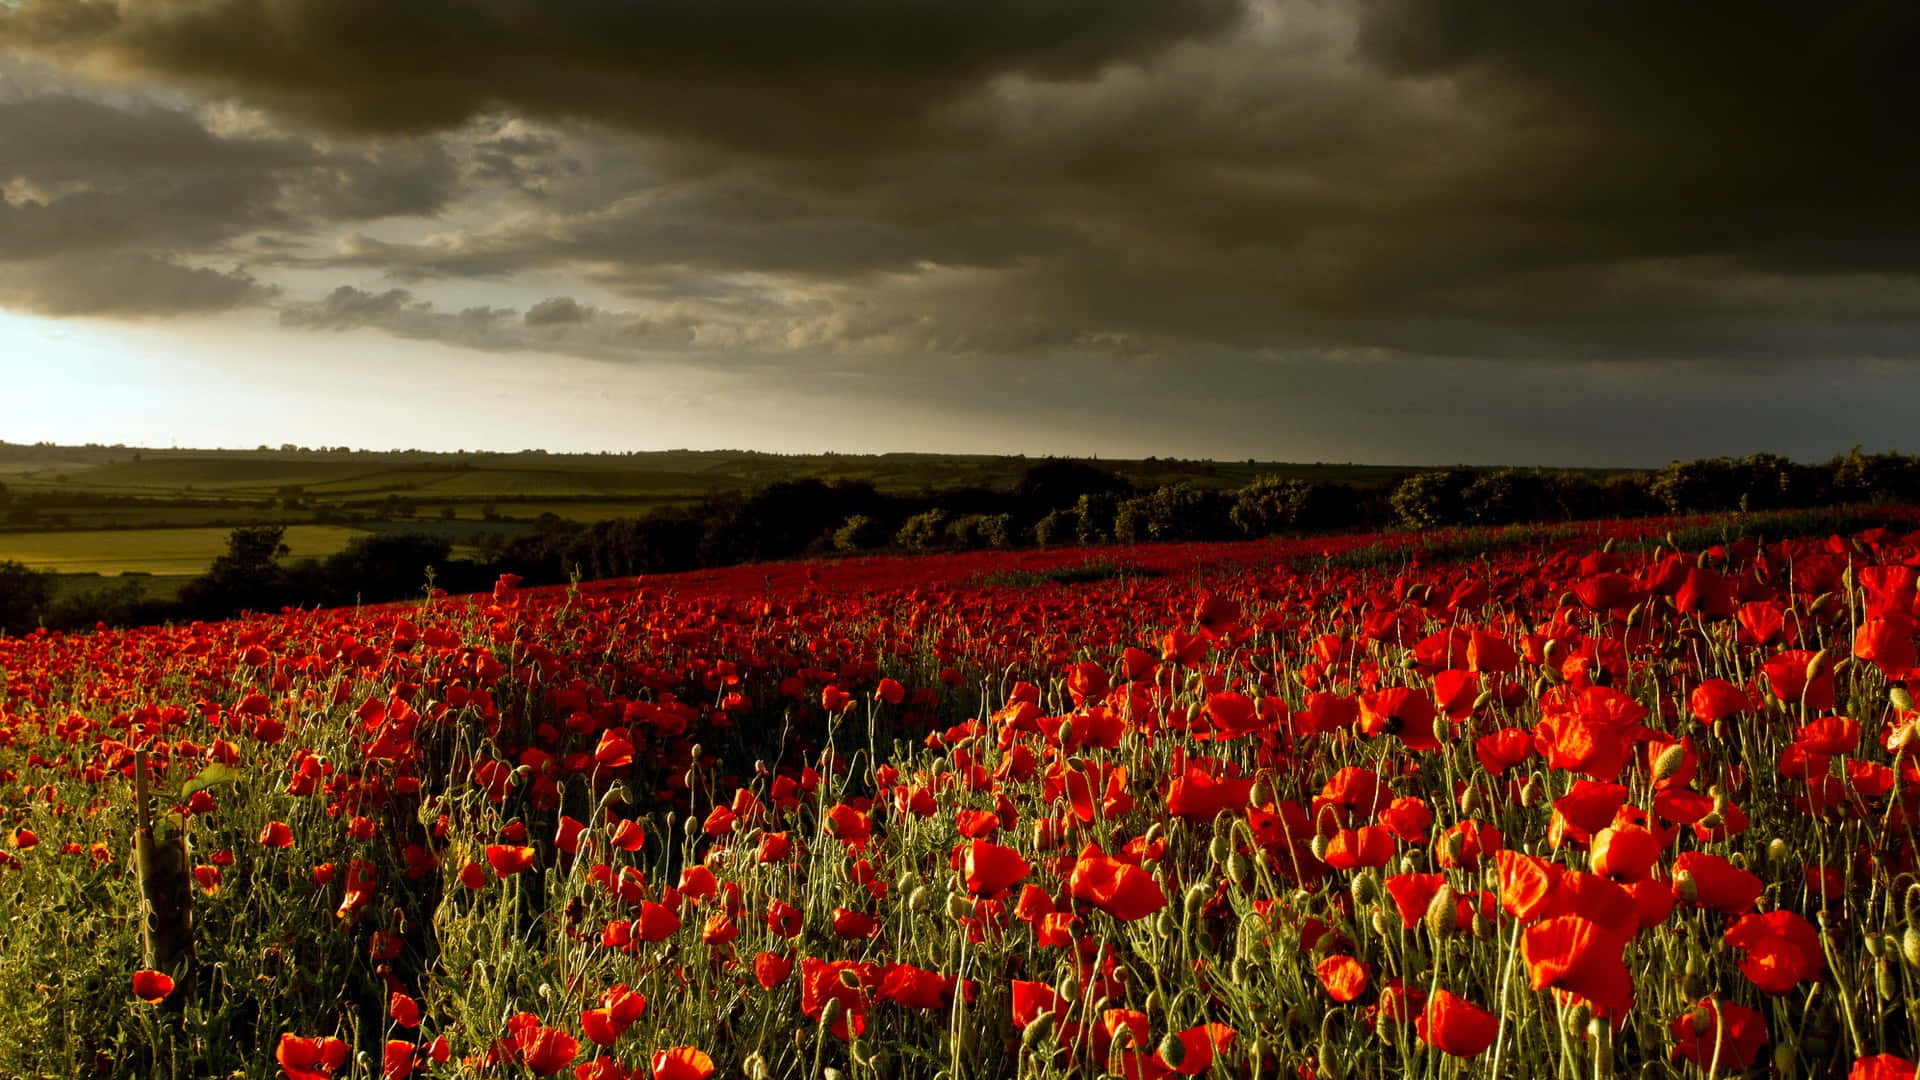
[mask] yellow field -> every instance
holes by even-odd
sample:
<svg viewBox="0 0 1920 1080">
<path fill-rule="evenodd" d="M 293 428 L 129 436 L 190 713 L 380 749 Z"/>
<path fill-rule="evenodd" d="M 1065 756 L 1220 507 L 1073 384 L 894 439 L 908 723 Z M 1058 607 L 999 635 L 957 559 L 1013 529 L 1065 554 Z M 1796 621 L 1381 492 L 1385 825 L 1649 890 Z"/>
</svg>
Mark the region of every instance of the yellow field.
<svg viewBox="0 0 1920 1080">
<path fill-rule="evenodd" d="M 130 571 L 164 575 L 203 573 L 214 558 L 226 551 L 230 528 L 196 528 L 0 533 L 0 561 L 18 561 L 35 569 L 67 573 L 91 572 L 108 575 Z M 321 558 L 344 549 L 361 531 L 339 526 L 297 525 L 288 528 L 284 537 L 293 558 Z"/>
</svg>

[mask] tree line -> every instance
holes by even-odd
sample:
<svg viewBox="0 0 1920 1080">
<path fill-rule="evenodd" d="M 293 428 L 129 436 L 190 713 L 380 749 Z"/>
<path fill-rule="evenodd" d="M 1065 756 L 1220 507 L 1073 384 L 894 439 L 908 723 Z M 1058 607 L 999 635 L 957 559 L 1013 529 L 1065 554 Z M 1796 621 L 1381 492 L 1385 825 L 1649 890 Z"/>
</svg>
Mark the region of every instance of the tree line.
<svg viewBox="0 0 1920 1080">
<path fill-rule="evenodd" d="M 1378 487 L 1266 475 L 1238 489 L 1206 488 L 1183 482 L 1141 490 L 1119 475 L 1083 460 L 1047 459 L 1028 467 L 1011 490 L 965 488 L 910 494 L 881 492 L 865 481 L 790 480 L 635 517 L 580 523 L 545 514 L 529 533 L 493 541 L 475 557 L 454 557 L 451 541 L 424 533 L 369 534 L 329 558 L 286 563 L 282 526 L 256 525 L 233 530 L 227 551 L 173 600 L 146 599 L 134 583 L 59 599 L 50 576 L 0 562 L 0 632 L 229 617 L 243 611 L 390 601 L 415 596 L 428 584 L 456 593 L 483 590 L 502 572 L 537 585 L 672 572 L 805 556 L 1246 539 L 1315 533 L 1499 525 L 1674 513 L 1761 511 L 1886 502 L 1920 502 L 1920 457 L 1857 450 L 1824 463 L 1800 464 L 1772 454 L 1675 462 L 1660 470 L 1604 475 L 1565 470 L 1454 467 L 1415 471 Z"/>
</svg>

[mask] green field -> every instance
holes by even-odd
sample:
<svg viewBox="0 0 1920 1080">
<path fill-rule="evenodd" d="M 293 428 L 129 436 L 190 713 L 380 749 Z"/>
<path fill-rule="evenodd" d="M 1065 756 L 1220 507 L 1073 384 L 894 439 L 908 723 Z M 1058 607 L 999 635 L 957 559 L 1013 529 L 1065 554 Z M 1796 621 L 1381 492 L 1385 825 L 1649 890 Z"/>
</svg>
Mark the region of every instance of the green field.
<svg viewBox="0 0 1920 1080">
<path fill-rule="evenodd" d="M 692 505 L 712 496 L 806 478 L 870 484 L 883 493 L 903 494 L 971 488 L 1010 491 L 1040 457 L 901 453 L 877 455 L 782 455 L 733 450 L 589 454 L 387 451 L 332 449 L 179 450 L 90 445 L 73 447 L 0 443 L 0 557 L 66 573 L 202 574 L 234 527 L 257 524 L 286 525 L 294 558 L 324 558 L 366 532 L 430 532 L 468 552 L 490 540 L 529 532 L 545 514 L 581 523 L 644 516 L 663 507 Z M 1221 489 L 1237 488 L 1264 474 L 1377 488 L 1414 469 L 1408 466 L 1146 459 L 1094 461 L 1145 490 L 1176 482 Z"/>
<path fill-rule="evenodd" d="M 105 575 L 132 572 L 163 576 L 203 574 L 212 560 L 227 550 L 228 528 L 171 528 L 136 530 L 78 530 L 26 533 L 0 533 L 0 561 L 17 561 L 35 569 L 67 574 L 94 573 Z M 285 540 L 293 558 L 321 558 L 345 548 L 362 531 L 338 526 L 295 525 L 287 529 Z"/>
</svg>

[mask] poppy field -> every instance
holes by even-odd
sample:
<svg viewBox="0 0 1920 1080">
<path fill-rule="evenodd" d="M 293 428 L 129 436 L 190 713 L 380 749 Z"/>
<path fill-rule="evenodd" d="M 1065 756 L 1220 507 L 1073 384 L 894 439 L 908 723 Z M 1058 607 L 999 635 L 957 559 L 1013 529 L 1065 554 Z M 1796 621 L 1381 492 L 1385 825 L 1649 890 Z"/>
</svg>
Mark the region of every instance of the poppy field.
<svg viewBox="0 0 1920 1080">
<path fill-rule="evenodd" d="M 1865 532 L 1694 543 L 1660 520 L 1575 526 L 1473 545 L 1437 534 L 787 563 L 537 590 L 503 578 L 490 594 L 172 626 L 0 638 L 0 1075 L 343 1078 L 1068 1077 L 1913 1077 L 1920 1052 L 1920 739 L 1915 738 L 1920 514 L 1895 509 Z"/>
</svg>

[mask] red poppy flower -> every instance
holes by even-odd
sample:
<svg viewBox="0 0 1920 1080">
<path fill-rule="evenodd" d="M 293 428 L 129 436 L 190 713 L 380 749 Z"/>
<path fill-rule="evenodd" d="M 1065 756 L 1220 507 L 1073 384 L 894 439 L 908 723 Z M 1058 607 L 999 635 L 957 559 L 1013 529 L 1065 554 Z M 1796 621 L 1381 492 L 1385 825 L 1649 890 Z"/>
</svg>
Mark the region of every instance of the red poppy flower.
<svg viewBox="0 0 1920 1080">
<path fill-rule="evenodd" d="M 1367 965 L 1354 957 L 1336 954 L 1325 957 L 1315 967 L 1316 976 L 1327 993 L 1336 1001 L 1343 1003 L 1354 1001 L 1365 993 L 1370 983 L 1370 971 Z"/>
<path fill-rule="evenodd" d="M 1915 1062 L 1890 1054 L 1880 1054 L 1856 1059 L 1848 1074 L 1848 1080 L 1914 1080 L 1920 1073 L 1920 1068 Z"/>
<path fill-rule="evenodd" d="M 534 866 L 536 855 L 535 849 L 529 846 L 507 845 L 494 844 L 486 847 L 486 858 L 498 877 L 505 878 L 522 872 Z"/>
<path fill-rule="evenodd" d="M 1420 1039 L 1447 1054 L 1457 1057 L 1475 1057 L 1490 1047 L 1499 1029 L 1499 1017 L 1446 990 L 1440 989 L 1433 994 L 1416 1020 L 1416 1030 Z"/>
<path fill-rule="evenodd" d="M 1069 892 L 1074 898 L 1091 904 L 1122 921 L 1132 921 L 1156 913 L 1167 905 L 1167 898 L 1151 874 L 1137 866 L 1116 860 L 1091 847 L 1081 853 L 1069 876 Z"/>
<path fill-rule="evenodd" d="M 764 990 L 772 990 L 785 981 L 792 969 L 792 958 L 765 951 L 755 954 L 753 965 L 755 979 Z"/>
<path fill-rule="evenodd" d="M 1362 734 L 1372 737 L 1388 734 L 1397 735 L 1408 749 L 1419 751 L 1437 750 L 1439 744 L 1434 732 L 1436 713 L 1432 697 L 1425 692 L 1405 687 L 1396 687 L 1362 695 L 1358 698 L 1360 711 L 1358 729 Z"/>
<path fill-rule="evenodd" d="M 1208 1023 L 1175 1034 L 1174 1038 L 1180 1043 L 1184 1052 L 1177 1065 L 1161 1060 L 1178 1075 L 1197 1076 L 1204 1074 L 1213 1066 L 1216 1056 L 1230 1048 L 1237 1035 L 1236 1030 L 1224 1024 Z"/>
<path fill-rule="evenodd" d="M 283 849 L 293 847 L 293 838 L 290 826 L 283 822 L 277 821 L 270 821 L 264 827 L 259 837 L 259 843 L 265 847 Z"/>
<path fill-rule="evenodd" d="M 1756 875 L 1734 866 L 1723 857 L 1705 852 L 1687 852 L 1676 857 L 1672 864 L 1676 894 L 1699 907 L 1734 915 L 1751 911 L 1764 891 L 1764 883 Z"/>
<path fill-rule="evenodd" d="M 640 939 L 649 942 L 663 941 L 679 930 L 682 924 L 679 915 L 664 905 L 650 900 L 642 903 L 639 917 L 634 923 Z"/>
<path fill-rule="evenodd" d="M 1706 680 L 1693 690 L 1689 697 L 1689 712 L 1697 721 L 1709 725 L 1750 710 L 1753 706 L 1746 692 L 1727 680 L 1715 678 Z"/>
<path fill-rule="evenodd" d="M 1384 867 L 1392 858 L 1396 850 L 1394 837 L 1387 829 L 1377 826 L 1364 826 L 1358 829 L 1341 829 L 1334 834 L 1327 844 L 1323 858 L 1326 865 L 1336 870 L 1349 870 L 1371 867 Z"/>
<path fill-rule="evenodd" d="M 347 1062 L 350 1052 L 347 1043 L 337 1038 L 327 1037 L 300 1037 L 283 1033 L 276 1049 L 276 1058 L 288 1080 L 332 1080 L 333 1074 Z"/>
<path fill-rule="evenodd" d="M 1217 778 L 1198 766 L 1190 766 L 1183 775 L 1170 782 L 1167 795 L 1168 812 L 1175 816 L 1197 821 L 1210 821 L 1222 813 L 1237 813 L 1246 810 L 1254 781 L 1250 778 Z"/>
<path fill-rule="evenodd" d="M 1436 873 L 1404 873 L 1388 876 L 1384 882 L 1385 888 L 1393 900 L 1403 923 L 1404 928 L 1411 930 L 1418 925 L 1441 887 L 1446 884 L 1446 876 Z"/>
<path fill-rule="evenodd" d="M 1739 965 L 1743 974 L 1766 994 L 1780 994 L 1791 990 L 1800 982 L 1818 978 L 1826 971 L 1826 962 L 1818 931 L 1803 917 L 1791 911 L 1778 910 L 1760 914 L 1748 914 L 1735 921 L 1725 934 L 1725 942 L 1745 953 Z"/>
<path fill-rule="evenodd" d="M 159 971 L 142 969 L 135 972 L 132 977 L 131 984 L 134 995 L 147 1003 L 157 1005 L 171 995 L 175 988 L 175 981 L 171 976 Z"/>
<path fill-rule="evenodd" d="M 1660 856 L 1659 840 L 1644 826 L 1628 824 L 1604 828 L 1594 835 L 1589 852 L 1589 867 L 1595 873 L 1619 882 L 1634 882 L 1648 877 Z"/>
<path fill-rule="evenodd" d="M 1031 871 L 1030 865 L 1012 848 L 982 840 L 973 840 L 954 848 L 954 856 L 958 862 L 965 887 L 975 896 L 997 895 L 1025 879 Z"/>
<path fill-rule="evenodd" d="M 1533 989 L 1557 988 L 1586 997 L 1602 1015 L 1620 1015 L 1631 1007 L 1633 991 L 1630 974 L 1622 958 L 1626 937 L 1581 914 L 1550 917 L 1528 928 L 1523 936 L 1523 952 Z"/>
<path fill-rule="evenodd" d="M 931 1010 L 947 1009 L 952 1006 L 957 980 L 954 976 L 945 976 L 907 964 L 896 963 L 887 965 L 883 971 L 877 994 L 878 998 L 908 1009 Z"/>
<path fill-rule="evenodd" d="M 1740 1005 L 1711 998 L 1698 1003 L 1669 1023 L 1669 1031 L 1674 1040 L 1673 1058 L 1690 1060 L 1703 1071 L 1711 1068 L 1716 1060 L 1723 1069 L 1737 1072 L 1752 1067 L 1769 1038 L 1766 1021 L 1760 1013 Z"/>
<path fill-rule="evenodd" d="M 1915 648 L 1915 620 L 1902 614 L 1866 620 L 1855 634 L 1852 649 L 1854 657 L 1873 663 L 1890 680 L 1903 677 L 1906 672 L 1920 665 L 1920 657 Z"/>
<path fill-rule="evenodd" d="M 715 1067 L 708 1053 L 694 1047 L 683 1046 L 655 1052 L 650 1062 L 654 1080 L 707 1080 L 715 1073 Z"/>
<path fill-rule="evenodd" d="M 412 1029 L 418 1028 L 422 1020 L 421 1010 L 417 1001 L 409 995 L 396 991 L 390 995 L 388 1015 L 401 1027 Z"/>
</svg>

